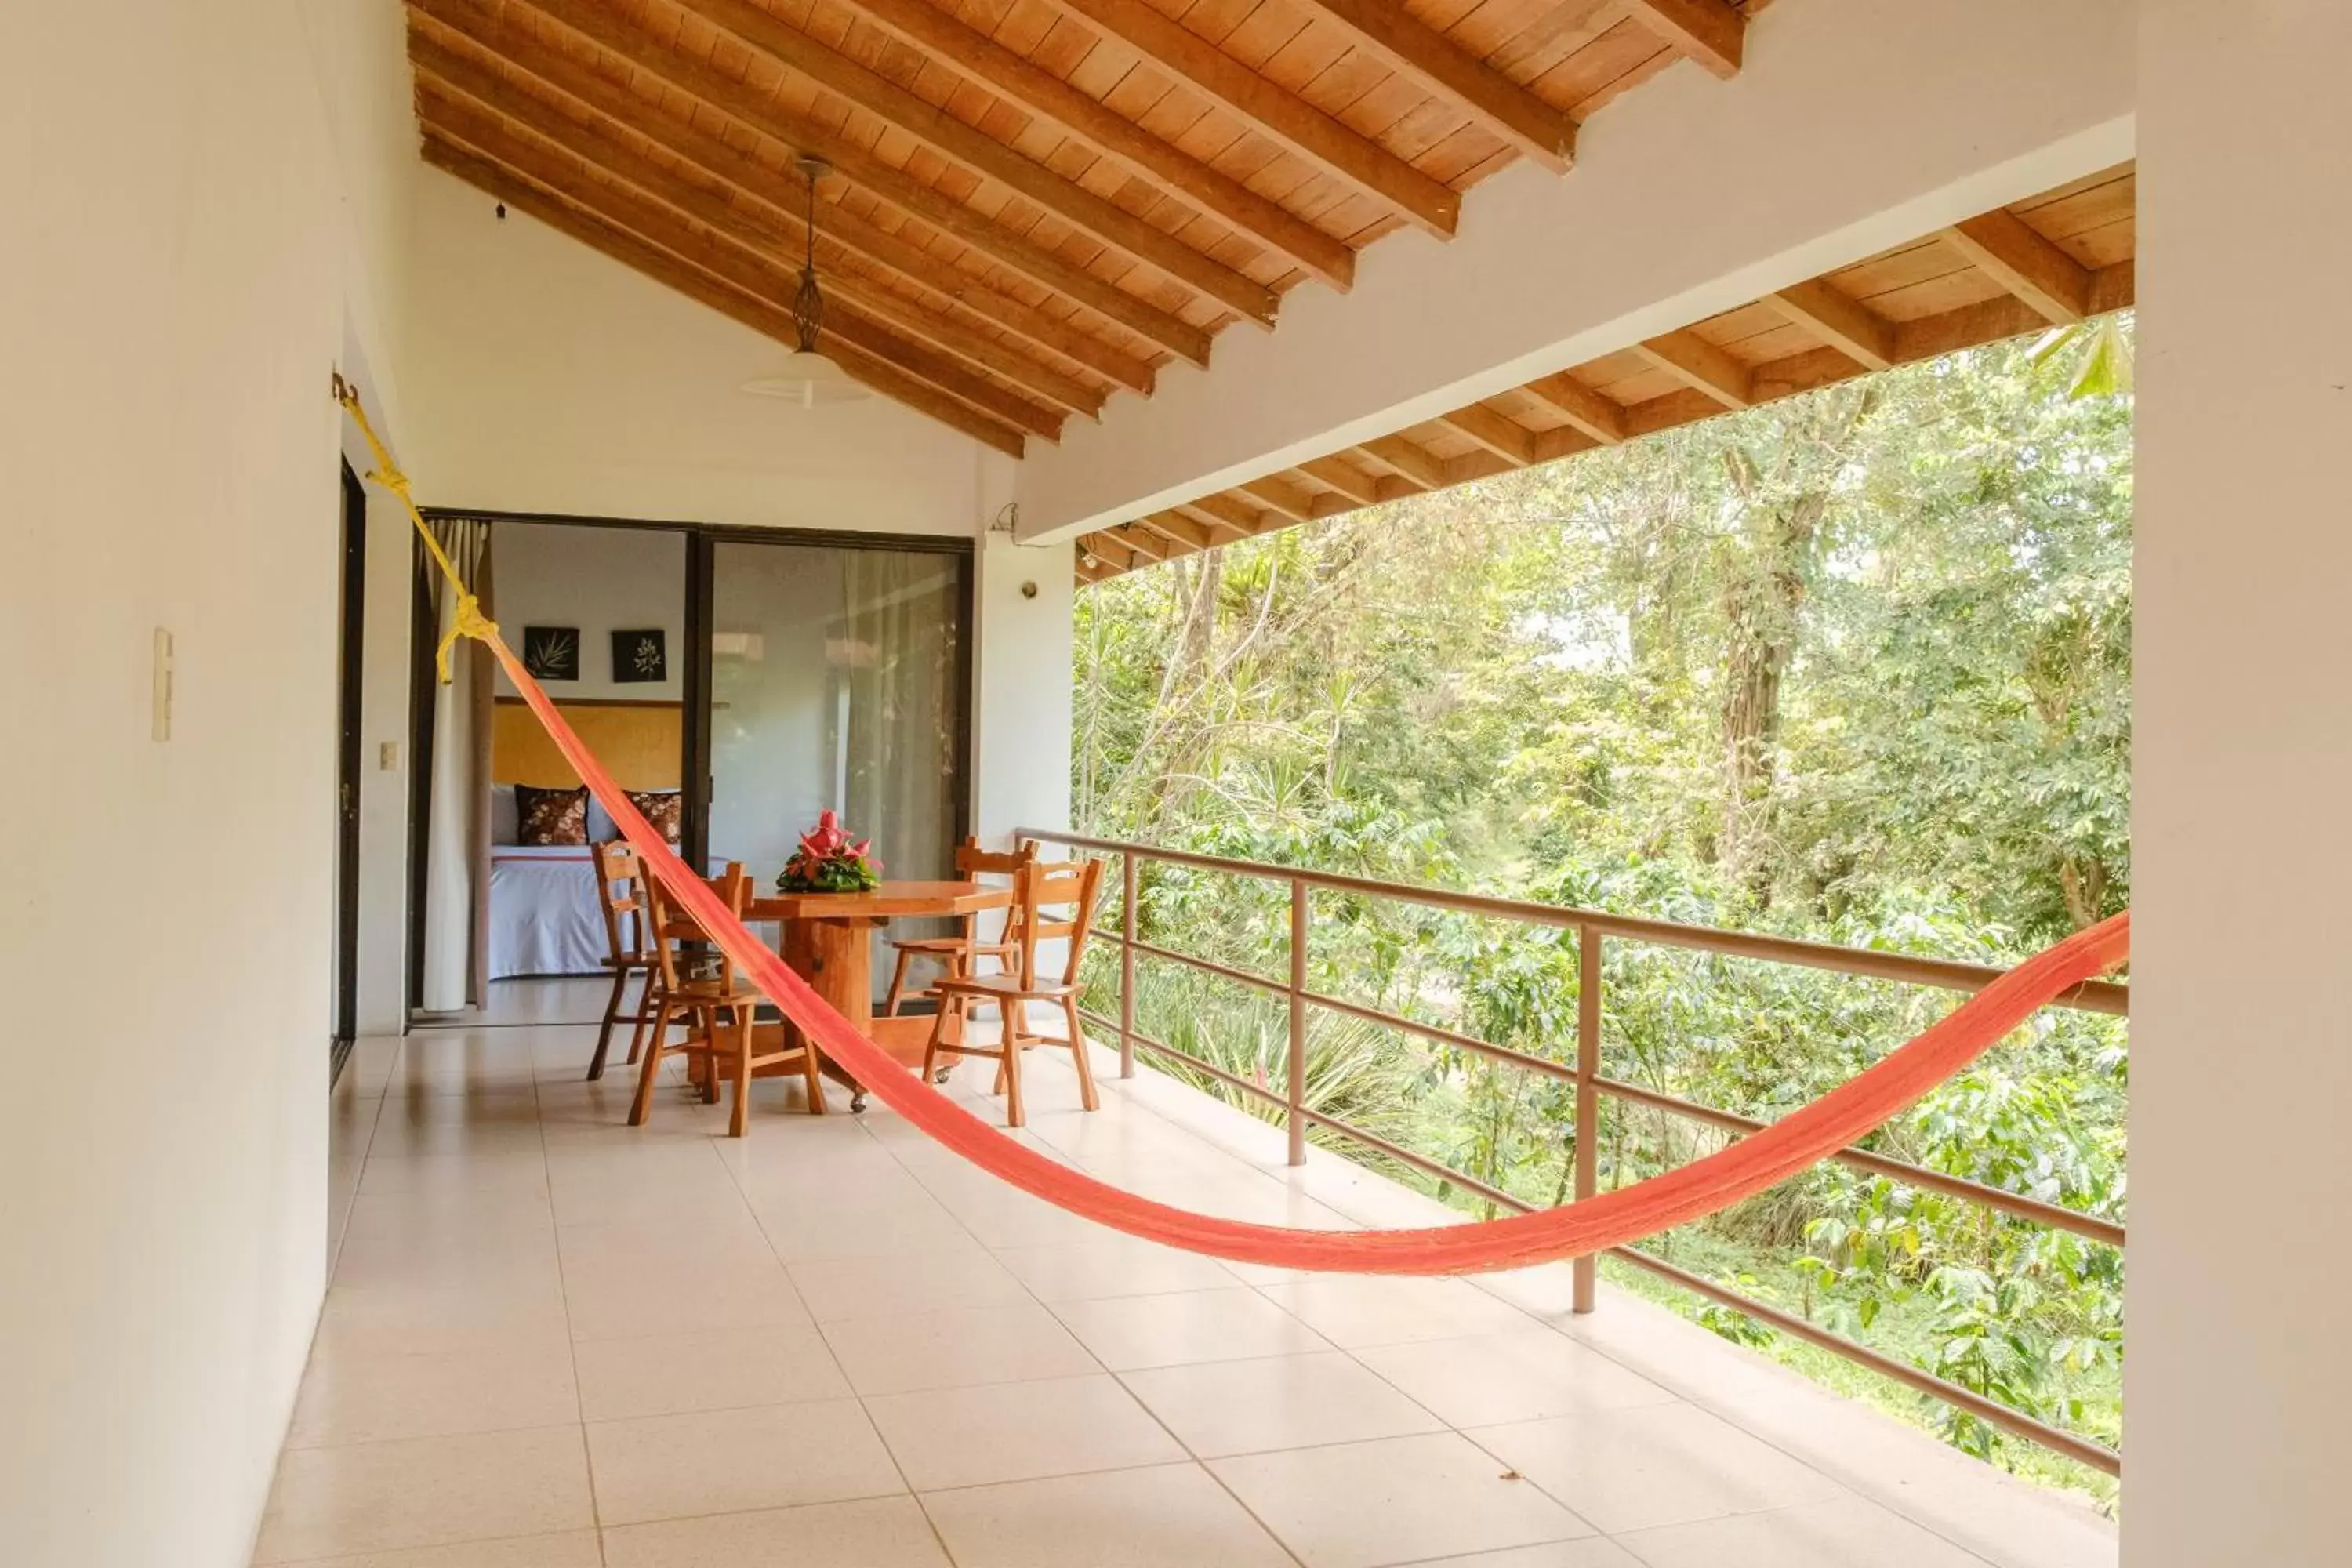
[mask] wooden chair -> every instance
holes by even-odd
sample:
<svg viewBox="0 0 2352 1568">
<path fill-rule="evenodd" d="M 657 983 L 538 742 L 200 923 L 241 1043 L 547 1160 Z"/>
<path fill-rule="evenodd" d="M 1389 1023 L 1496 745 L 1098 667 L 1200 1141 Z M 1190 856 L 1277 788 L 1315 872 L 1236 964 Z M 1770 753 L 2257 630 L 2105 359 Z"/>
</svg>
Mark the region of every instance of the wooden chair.
<svg viewBox="0 0 2352 1568">
<path fill-rule="evenodd" d="M 963 916 L 959 935 L 892 940 L 896 958 L 885 1005 L 886 1016 L 898 1016 L 907 994 L 905 984 L 911 963 L 922 959 L 939 963 L 950 979 L 975 973 L 980 958 L 994 957 L 1000 969 L 1010 973 L 1017 949 L 1018 907 L 1008 910 L 998 941 L 980 941 L 980 911 Z M 976 879 L 989 876 L 1016 877 L 1022 867 L 1035 861 L 1036 844 L 1026 840 L 1011 853 L 982 850 L 976 837 L 967 837 L 954 853 L 954 869 L 959 879 Z M 935 990 L 912 993 L 919 999 L 937 996 Z"/>
<path fill-rule="evenodd" d="M 586 1077 L 593 1082 L 603 1076 L 614 1029 L 620 1020 L 633 1024 L 626 1062 L 632 1066 L 638 1062 L 646 1031 L 656 1019 L 658 985 L 643 891 L 646 878 L 637 855 L 625 842 L 615 840 L 595 846 L 593 858 L 609 947 L 604 964 L 614 972 L 614 985 Z M 632 977 L 643 978 L 635 1009 L 624 1012 L 623 1004 Z"/>
<path fill-rule="evenodd" d="M 758 990 L 738 980 L 731 962 L 719 953 L 711 974 L 688 975 L 681 945 L 708 942 L 707 932 L 689 915 L 671 905 L 656 879 L 647 876 L 641 883 L 651 929 L 656 993 L 656 1016 L 628 1124 L 642 1125 L 648 1117 L 662 1060 L 670 1050 L 686 1054 L 705 1102 L 715 1101 L 722 1070 L 733 1079 L 734 1089 L 729 1135 L 740 1138 L 747 1131 L 750 1083 L 758 1068 L 797 1064 L 803 1070 L 811 1115 L 826 1113 L 818 1053 L 806 1047 L 760 1049 L 755 1014 L 763 998 Z M 732 912 L 740 916 L 749 903 L 750 881 L 740 863 L 730 863 L 722 876 L 708 883 Z M 674 1019 L 688 1021 L 688 1038 L 673 1046 L 667 1038 Z M 779 1040 L 785 1032 L 771 1026 Z"/>
<path fill-rule="evenodd" d="M 1085 1110 L 1099 1107 L 1076 1003 L 1083 987 L 1077 978 L 1099 892 L 1102 862 L 1051 863 L 1032 860 L 1015 874 L 1015 968 L 1002 974 L 950 976 L 940 981 L 940 1006 L 927 1046 L 922 1072 L 930 1079 L 940 1058 L 982 1057 L 1000 1062 L 999 1082 L 1006 1096 L 1008 1126 L 1021 1127 L 1025 1121 L 1020 1065 L 1022 1052 L 1039 1043 L 1067 1044 L 1071 1048 Z M 992 1048 L 966 1044 L 970 1009 L 988 1002 L 998 1005 L 1003 1020 L 997 1046 Z M 1056 1042 L 1027 1032 L 1025 1007 L 1031 1002 L 1058 1005 L 1066 1019 L 1067 1039 Z M 1058 980 L 1039 974 L 1036 949 L 1040 943 L 1066 938 L 1066 956 Z"/>
</svg>

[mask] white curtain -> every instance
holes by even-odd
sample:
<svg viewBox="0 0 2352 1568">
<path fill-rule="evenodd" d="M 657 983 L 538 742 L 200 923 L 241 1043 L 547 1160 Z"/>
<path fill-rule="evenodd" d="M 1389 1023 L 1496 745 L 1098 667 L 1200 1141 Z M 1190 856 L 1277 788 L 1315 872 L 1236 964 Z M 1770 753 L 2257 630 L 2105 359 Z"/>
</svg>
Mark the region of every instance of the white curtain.
<svg viewBox="0 0 2352 1568">
<path fill-rule="evenodd" d="M 425 854 L 425 902 L 421 1007 L 430 1013 L 481 1005 L 485 995 L 488 841 L 488 765 L 492 659 L 487 649 L 471 638 L 459 638 L 451 649 L 451 680 L 435 686 Z M 489 574 L 489 522 L 472 519 L 438 519 L 431 524 L 436 537 L 476 594 L 486 614 L 491 614 Z M 436 639 L 446 635 L 454 620 L 456 595 L 428 563 L 436 613 Z"/>
<path fill-rule="evenodd" d="M 846 689 L 840 738 L 843 816 L 857 833 L 873 837 L 875 852 L 891 878 L 933 879 L 950 876 L 957 717 L 956 574 L 952 559 L 936 554 L 851 549 L 844 552 Z"/>
</svg>

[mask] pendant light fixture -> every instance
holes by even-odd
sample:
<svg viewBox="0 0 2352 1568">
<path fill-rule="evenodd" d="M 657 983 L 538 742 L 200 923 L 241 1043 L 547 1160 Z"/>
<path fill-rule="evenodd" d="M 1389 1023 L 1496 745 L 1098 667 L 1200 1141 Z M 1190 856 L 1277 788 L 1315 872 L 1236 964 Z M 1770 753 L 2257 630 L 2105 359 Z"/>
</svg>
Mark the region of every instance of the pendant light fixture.
<svg viewBox="0 0 2352 1568">
<path fill-rule="evenodd" d="M 853 378 L 818 348 L 823 317 L 823 300 L 815 268 L 814 249 L 817 181 L 832 170 L 827 160 L 805 153 L 796 161 L 807 184 L 807 247 L 793 309 L 797 345 L 779 373 L 745 381 L 740 390 L 751 395 L 772 397 L 803 408 L 861 400 L 870 395 L 870 389 Z"/>
</svg>

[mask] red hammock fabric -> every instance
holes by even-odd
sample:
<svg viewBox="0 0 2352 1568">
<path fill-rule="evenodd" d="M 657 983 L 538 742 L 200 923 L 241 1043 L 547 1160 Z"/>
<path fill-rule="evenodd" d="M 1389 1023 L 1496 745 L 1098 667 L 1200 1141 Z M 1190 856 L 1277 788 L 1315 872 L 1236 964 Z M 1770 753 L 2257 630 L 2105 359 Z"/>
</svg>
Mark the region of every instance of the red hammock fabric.
<svg viewBox="0 0 2352 1568">
<path fill-rule="evenodd" d="M 869 1042 L 734 917 L 646 822 L 494 630 L 484 637 L 558 746 L 674 900 L 690 912 L 748 978 L 848 1073 L 927 1134 L 1004 1181 L 1062 1208 L 1138 1237 L 1234 1261 L 1322 1271 L 1434 1276 L 1509 1269 L 1602 1251 L 1715 1213 L 1790 1177 L 1868 1133 L 1965 1067 L 2052 998 L 2120 964 L 2128 955 L 2127 911 L 2057 944 L 2004 974 L 1932 1027 L 1822 1099 L 1712 1155 L 1629 1187 L 1559 1208 L 1477 1223 L 1401 1230 L 1317 1231 L 1246 1223 L 1180 1210 L 1116 1188 L 1047 1158 L 972 1115 Z"/>
</svg>

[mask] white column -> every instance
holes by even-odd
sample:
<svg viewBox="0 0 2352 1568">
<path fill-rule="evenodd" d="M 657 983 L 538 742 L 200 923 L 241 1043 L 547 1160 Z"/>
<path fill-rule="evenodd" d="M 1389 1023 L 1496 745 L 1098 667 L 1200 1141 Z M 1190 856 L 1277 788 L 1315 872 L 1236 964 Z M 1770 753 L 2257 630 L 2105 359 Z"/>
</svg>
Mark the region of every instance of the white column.
<svg viewBox="0 0 2352 1568">
<path fill-rule="evenodd" d="M 2127 1568 L 2297 1568 L 2347 1561 L 2346 1478 L 2352 1475 L 2352 1005 L 2342 986 L 2352 948 L 2352 8 L 2331 0 L 2143 0 L 2140 34 L 2139 356 L 2131 1210 L 2124 1555 Z"/>
<path fill-rule="evenodd" d="M 1072 544 L 1022 545 L 1006 530 L 982 528 L 976 562 L 972 830 L 988 847 L 1007 847 L 1013 828 L 1067 826 L 1070 799 L 1074 553 Z M 1013 464 L 983 453 L 980 489 L 984 518 L 1010 520 Z"/>
</svg>

